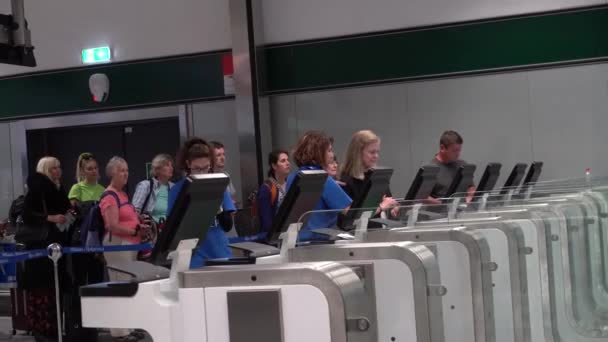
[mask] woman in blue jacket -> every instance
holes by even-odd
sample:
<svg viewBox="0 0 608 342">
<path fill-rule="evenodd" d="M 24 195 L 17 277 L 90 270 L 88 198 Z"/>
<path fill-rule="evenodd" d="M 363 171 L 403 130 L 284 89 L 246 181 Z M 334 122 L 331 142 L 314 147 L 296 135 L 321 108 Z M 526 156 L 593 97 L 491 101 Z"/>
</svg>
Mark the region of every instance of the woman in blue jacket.
<svg viewBox="0 0 608 342">
<path fill-rule="evenodd" d="M 226 232 L 230 231 L 233 224 L 232 215 L 236 209 L 227 189 L 224 193 L 224 198 L 218 214 L 213 222 L 210 222 L 210 227 L 204 241 L 200 241 L 198 246 L 192 256 L 190 268 L 196 268 L 204 266 L 206 260 L 228 258 L 232 257 Z M 178 153 L 177 160 L 178 164 L 184 171 L 186 176 L 193 175 L 210 173 L 213 168 L 213 159 L 212 150 L 208 143 L 202 139 L 198 138 L 192 138 L 185 143 Z M 182 179 L 172 187 L 169 195 L 167 217 L 171 211 L 180 191 L 183 186 L 185 179 Z"/>
<path fill-rule="evenodd" d="M 324 212 L 316 212 L 311 214 L 305 226 L 300 230 L 299 237 L 299 241 L 322 240 L 326 238 L 321 235 L 315 234 L 310 230 L 326 228 L 332 228 L 336 226 L 338 215 L 341 212 L 347 212 L 350 207 L 352 200 L 336 182 L 332 177 L 328 177 L 325 184 L 321 198 L 313 210 L 318 211 L 326 211 Z M 299 169 L 293 172 L 288 176 L 287 183 L 287 190 L 290 187 L 297 173 L 302 170 L 322 170 L 326 168 L 328 164 L 334 161 L 333 140 L 324 133 L 317 131 L 309 131 L 300 138 L 293 153 L 293 158 Z"/>
</svg>

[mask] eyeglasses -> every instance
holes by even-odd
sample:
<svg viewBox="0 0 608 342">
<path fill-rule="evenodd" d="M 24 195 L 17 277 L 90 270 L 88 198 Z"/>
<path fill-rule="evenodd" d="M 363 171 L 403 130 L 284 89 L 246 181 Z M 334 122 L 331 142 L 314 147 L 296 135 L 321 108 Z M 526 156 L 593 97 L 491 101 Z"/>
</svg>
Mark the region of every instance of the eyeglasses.
<svg viewBox="0 0 608 342">
<path fill-rule="evenodd" d="M 206 174 L 210 172 L 211 171 L 211 167 L 209 166 L 205 168 L 202 168 L 196 167 L 190 168 L 190 172 L 193 174 Z"/>
</svg>

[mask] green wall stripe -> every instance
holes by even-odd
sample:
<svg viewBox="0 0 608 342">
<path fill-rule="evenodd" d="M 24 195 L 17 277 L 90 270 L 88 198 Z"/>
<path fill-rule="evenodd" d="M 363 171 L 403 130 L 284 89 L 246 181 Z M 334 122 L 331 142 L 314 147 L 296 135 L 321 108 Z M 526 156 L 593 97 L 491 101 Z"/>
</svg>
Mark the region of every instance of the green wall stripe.
<svg viewBox="0 0 608 342">
<path fill-rule="evenodd" d="M 178 57 L 157 60 L 99 66 L 36 74 L 20 77 L 0 79 L 0 118 L 23 116 L 110 109 L 131 106 L 142 106 L 159 103 L 184 102 L 213 98 L 224 97 L 223 75 L 221 58 L 226 52 Z M 88 78 L 95 73 L 104 73 L 110 78 L 110 96 L 106 103 L 94 103 L 88 87 Z"/>
<path fill-rule="evenodd" d="M 364 36 L 268 47 L 264 49 L 268 67 L 268 79 L 266 93 L 273 93 L 320 88 L 338 87 L 353 84 L 381 82 L 385 80 L 416 78 L 434 75 L 481 71 L 492 69 L 520 67 L 548 63 L 560 63 L 608 57 L 608 8 L 600 7 L 586 10 L 474 23 L 458 26 L 451 26 Z"/>
</svg>

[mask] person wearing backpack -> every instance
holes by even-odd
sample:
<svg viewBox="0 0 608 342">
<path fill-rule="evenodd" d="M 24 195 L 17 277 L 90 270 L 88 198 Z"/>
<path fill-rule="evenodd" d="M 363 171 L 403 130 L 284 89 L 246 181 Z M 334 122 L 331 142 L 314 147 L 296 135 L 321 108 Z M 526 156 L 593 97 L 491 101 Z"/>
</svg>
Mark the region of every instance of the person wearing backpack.
<svg viewBox="0 0 608 342">
<path fill-rule="evenodd" d="M 105 261 L 102 254 L 75 254 L 64 257 L 71 261 L 72 286 L 64 293 L 64 301 L 66 334 L 80 340 L 96 341 L 98 333 L 96 329 L 82 328 L 80 298 L 78 290 L 81 286 L 103 282 L 106 278 Z M 91 209 L 100 199 L 105 190 L 98 182 L 99 176 L 98 163 L 92 153 L 84 152 L 78 157 L 76 168 L 76 182 L 72 187 L 68 195 L 71 205 L 78 214 L 76 222 L 70 234 L 71 238 L 70 245 L 75 246 L 83 246 L 85 241 L 81 241 L 81 225 L 83 220 L 88 214 Z"/>
<path fill-rule="evenodd" d="M 192 256 L 190 266 L 192 268 L 197 268 L 205 265 L 205 261 L 209 259 L 230 258 L 232 254 L 226 234 L 233 227 L 233 214 L 236 210 L 228 189 L 226 189 L 221 207 L 219 209 L 214 222 L 206 223 L 210 226 L 206 237 L 204 241 L 200 241 Z M 211 147 L 205 140 L 198 138 L 192 138 L 184 143 L 177 156 L 178 164 L 184 171 L 186 177 L 192 175 L 209 174 L 213 169 L 213 152 Z M 174 185 L 169 195 L 168 216 L 171 211 L 179 193 L 186 179 L 182 179 Z"/>
<path fill-rule="evenodd" d="M 260 224 L 260 232 L 267 232 L 271 231 L 273 219 L 286 193 L 286 181 L 290 171 L 290 164 L 288 151 L 282 150 L 275 150 L 270 153 L 268 157 L 268 163 L 269 167 L 268 178 L 260 187 L 257 193 L 255 206 Z"/>
<path fill-rule="evenodd" d="M 99 205 L 105 228 L 103 245 L 128 245 L 139 244 L 142 240 L 149 232 L 149 225 L 141 220 L 135 208 L 129 201 L 128 194 L 123 190 L 127 183 L 129 174 L 128 164 L 122 157 L 113 157 L 108 163 L 106 169 L 106 173 L 111 180 L 103 195 Z M 104 253 L 105 258 L 109 266 L 115 264 L 137 260 L 137 251 L 118 252 Z M 116 341 L 131 342 L 137 341 L 146 337 L 127 329 L 110 329 L 110 333 Z M 123 274 L 109 270 L 110 281 L 131 280 L 123 278 Z"/>
<path fill-rule="evenodd" d="M 166 219 L 169 193 L 174 184 L 170 180 L 172 179 L 174 171 L 173 162 L 173 158 L 167 154 L 159 154 L 152 159 L 152 174 L 150 179 L 139 182 L 136 188 L 133 198 L 133 204 L 138 213 L 142 214 L 147 213 L 153 218 L 155 222 L 159 223 Z"/>
<path fill-rule="evenodd" d="M 94 202 L 99 200 L 104 191 L 104 187 L 98 184 L 99 177 L 98 164 L 92 153 L 82 153 L 79 157 L 77 162 L 76 173 L 77 183 L 73 185 L 68 195 L 71 204 L 75 207 L 81 204 Z"/>
<path fill-rule="evenodd" d="M 77 213 L 77 223 L 74 230 L 71 235 L 72 237 L 71 246 L 81 246 L 85 244 L 80 238 L 80 225 L 83 218 L 86 217 L 94 204 L 99 201 L 105 190 L 104 187 L 98 184 L 99 176 L 98 164 L 92 153 L 82 153 L 78 159 L 76 169 L 76 179 L 77 183 L 73 185 L 68 195 L 71 204 Z"/>
</svg>

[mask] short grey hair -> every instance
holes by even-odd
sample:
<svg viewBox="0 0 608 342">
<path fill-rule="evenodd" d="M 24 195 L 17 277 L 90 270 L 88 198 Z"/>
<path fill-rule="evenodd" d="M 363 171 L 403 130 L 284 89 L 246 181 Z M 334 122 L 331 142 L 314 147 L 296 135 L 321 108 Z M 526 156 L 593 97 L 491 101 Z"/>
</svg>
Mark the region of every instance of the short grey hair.
<svg viewBox="0 0 608 342">
<path fill-rule="evenodd" d="M 173 159 L 170 155 L 166 154 L 158 154 L 153 158 L 152 163 L 152 177 L 156 177 L 159 170 L 161 168 L 167 165 L 172 164 L 173 164 Z"/>
<path fill-rule="evenodd" d="M 117 156 L 113 156 L 109 161 L 106 166 L 106 175 L 110 178 L 112 178 L 115 172 L 116 168 L 120 166 L 121 165 L 128 165 L 128 164 L 124 158 Z"/>
</svg>

